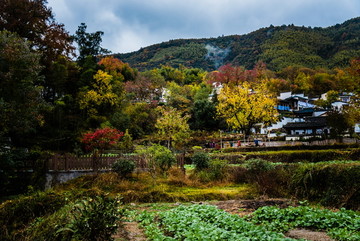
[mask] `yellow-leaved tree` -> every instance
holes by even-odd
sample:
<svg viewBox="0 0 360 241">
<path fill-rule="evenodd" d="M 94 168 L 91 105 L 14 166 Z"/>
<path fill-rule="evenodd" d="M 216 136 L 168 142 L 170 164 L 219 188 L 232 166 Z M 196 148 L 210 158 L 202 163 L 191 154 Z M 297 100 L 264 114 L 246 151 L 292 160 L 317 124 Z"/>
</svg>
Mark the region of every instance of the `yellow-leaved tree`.
<svg viewBox="0 0 360 241">
<path fill-rule="evenodd" d="M 169 149 L 171 145 L 177 149 L 181 149 L 185 145 L 188 140 L 190 136 L 190 130 L 189 126 L 187 122 L 190 117 L 187 115 L 183 116 L 181 111 L 171 107 L 158 107 L 158 110 L 161 116 L 157 120 L 155 126 L 158 130 L 158 134 L 163 138 L 167 140 Z"/>
<path fill-rule="evenodd" d="M 112 82 L 113 76 L 101 70 L 99 70 L 94 76 L 94 82 L 91 87 L 91 89 L 86 89 L 81 92 L 79 96 L 79 102 L 80 108 L 86 110 L 89 115 L 93 117 L 104 114 L 104 113 L 109 112 L 114 109 L 120 104 L 121 100 L 121 93 L 116 93 L 118 92 L 113 90 L 115 89 Z"/>
<path fill-rule="evenodd" d="M 256 123 L 261 123 L 266 126 L 276 121 L 278 113 L 275 107 L 277 103 L 276 99 L 266 88 L 264 83 L 258 84 L 251 89 L 249 83 L 245 82 L 240 85 L 234 86 L 224 85 L 218 97 L 218 104 L 216 108 L 218 115 L 224 118 L 229 126 L 230 127 L 235 130 L 242 130 L 247 137 Z"/>
</svg>

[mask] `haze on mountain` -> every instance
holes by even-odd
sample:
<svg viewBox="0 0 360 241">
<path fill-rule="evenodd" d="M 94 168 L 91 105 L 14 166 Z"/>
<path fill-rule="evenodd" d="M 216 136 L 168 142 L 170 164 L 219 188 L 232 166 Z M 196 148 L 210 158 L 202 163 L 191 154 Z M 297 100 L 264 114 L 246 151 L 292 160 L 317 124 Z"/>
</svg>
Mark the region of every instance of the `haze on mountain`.
<svg viewBox="0 0 360 241">
<path fill-rule="evenodd" d="M 125 54 L 117 54 L 114 56 L 140 70 L 150 69 L 164 65 L 176 67 L 182 66 L 200 68 L 207 70 L 214 70 L 222 65 L 227 64 L 239 65 L 249 69 L 253 67 L 257 62 L 261 61 L 266 63 L 269 69 L 274 70 L 279 70 L 288 66 L 295 66 L 306 67 L 314 69 L 319 68 L 331 68 L 347 66 L 352 58 L 356 58 L 360 56 L 360 17 L 333 26 L 324 28 L 318 27 L 308 27 L 291 25 L 273 26 L 262 28 L 248 34 L 242 35 L 233 35 L 214 38 L 190 39 L 182 39 L 172 40 L 140 49 L 139 51 Z"/>
</svg>

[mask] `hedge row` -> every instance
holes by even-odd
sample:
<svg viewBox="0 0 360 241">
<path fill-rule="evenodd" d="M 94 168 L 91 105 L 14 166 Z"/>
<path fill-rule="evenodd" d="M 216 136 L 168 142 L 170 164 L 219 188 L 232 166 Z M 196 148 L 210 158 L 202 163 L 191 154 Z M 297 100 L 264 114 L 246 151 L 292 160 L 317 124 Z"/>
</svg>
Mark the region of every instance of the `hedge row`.
<svg viewBox="0 0 360 241">
<path fill-rule="evenodd" d="M 356 143 L 351 144 L 339 143 L 335 143 L 337 144 L 325 145 L 295 145 L 273 146 L 262 146 L 256 147 L 254 146 L 250 147 L 232 148 L 228 148 L 222 149 L 222 152 L 226 153 L 235 152 L 240 152 L 238 151 L 244 152 L 265 151 L 275 151 L 296 150 L 338 150 L 340 149 L 345 150 L 343 149 L 359 148 L 360 144 Z"/>
<path fill-rule="evenodd" d="M 230 171 L 233 181 L 240 183 L 246 182 L 255 184 L 260 193 L 273 197 L 294 197 L 298 199 L 304 199 L 317 202 L 324 205 L 334 207 L 344 207 L 356 210 L 360 210 L 360 162 L 356 161 L 339 161 L 310 163 L 275 164 L 266 160 L 258 159 L 246 160 L 244 165 L 233 166 Z"/>
<path fill-rule="evenodd" d="M 224 160 L 230 161 L 230 163 L 241 163 L 246 160 L 259 158 L 270 161 L 275 162 L 283 162 L 287 163 L 300 162 L 316 162 L 336 160 L 360 160 L 360 148 L 356 149 L 342 150 L 315 150 L 293 151 L 285 151 L 261 152 L 239 153 L 221 153 L 213 154 L 212 157 Z"/>
</svg>

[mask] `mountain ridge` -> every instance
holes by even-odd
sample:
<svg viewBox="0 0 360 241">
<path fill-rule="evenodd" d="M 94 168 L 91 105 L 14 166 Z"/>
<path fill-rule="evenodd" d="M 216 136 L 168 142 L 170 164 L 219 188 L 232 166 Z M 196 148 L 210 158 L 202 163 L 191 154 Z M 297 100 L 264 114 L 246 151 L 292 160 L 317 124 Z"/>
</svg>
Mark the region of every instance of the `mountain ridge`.
<svg viewBox="0 0 360 241">
<path fill-rule="evenodd" d="M 258 29 L 247 34 L 239 35 L 231 35 L 214 38 L 184 39 L 177 39 L 155 44 L 145 47 L 133 52 L 121 54 L 114 54 L 114 57 L 118 58 L 141 71 L 147 70 L 165 65 L 176 67 L 183 66 L 193 68 L 199 68 L 210 71 L 215 70 L 223 64 L 230 64 L 243 66 L 249 70 L 259 61 L 265 62 L 269 68 L 276 71 L 289 66 L 298 66 L 312 68 L 328 68 L 343 67 L 347 65 L 350 59 L 355 58 L 360 56 L 360 17 L 347 20 L 341 24 L 336 24 L 325 28 L 319 27 L 308 27 L 291 25 L 272 26 L 266 27 Z"/>
</svg>

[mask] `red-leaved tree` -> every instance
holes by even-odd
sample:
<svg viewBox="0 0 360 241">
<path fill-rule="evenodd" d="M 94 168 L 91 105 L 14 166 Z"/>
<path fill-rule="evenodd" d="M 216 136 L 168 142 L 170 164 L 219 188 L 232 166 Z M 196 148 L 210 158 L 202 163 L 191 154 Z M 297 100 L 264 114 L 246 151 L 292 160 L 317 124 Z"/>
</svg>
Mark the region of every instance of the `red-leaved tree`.
<svg viewBox="0 0 360 241">
<path fill-rule="evenodd" d="M 91 132 L 84 134 L 82 140 L 81 138 L 81 142 L 85 145 L 86 150 L 91 151 L 96 151 L 96 150 L 102 153 L 103 151 L 104 150 L 112 147 L 118 143 L 123 135 L 123 132 L 119 132 L 121 131 L 107 127 L 106 128 L 98 129 L 93 132 Z"/>
<path fill-rule="evenodd" d="M 94 168 L 95 169 L 99 168 L 98 167 L 99 158 L 103 152 L 105 150 L 115 146 L 117 144 L 118 144 L 121 138 L 124 134 L 118 130 L 107 127 L 106 128 L 98 129 L 93 132 L 91 132 L 84 134 L 81 140 L 81 142 L 85 145 L 85 149 L 93 152 Z"/>
</svg>

